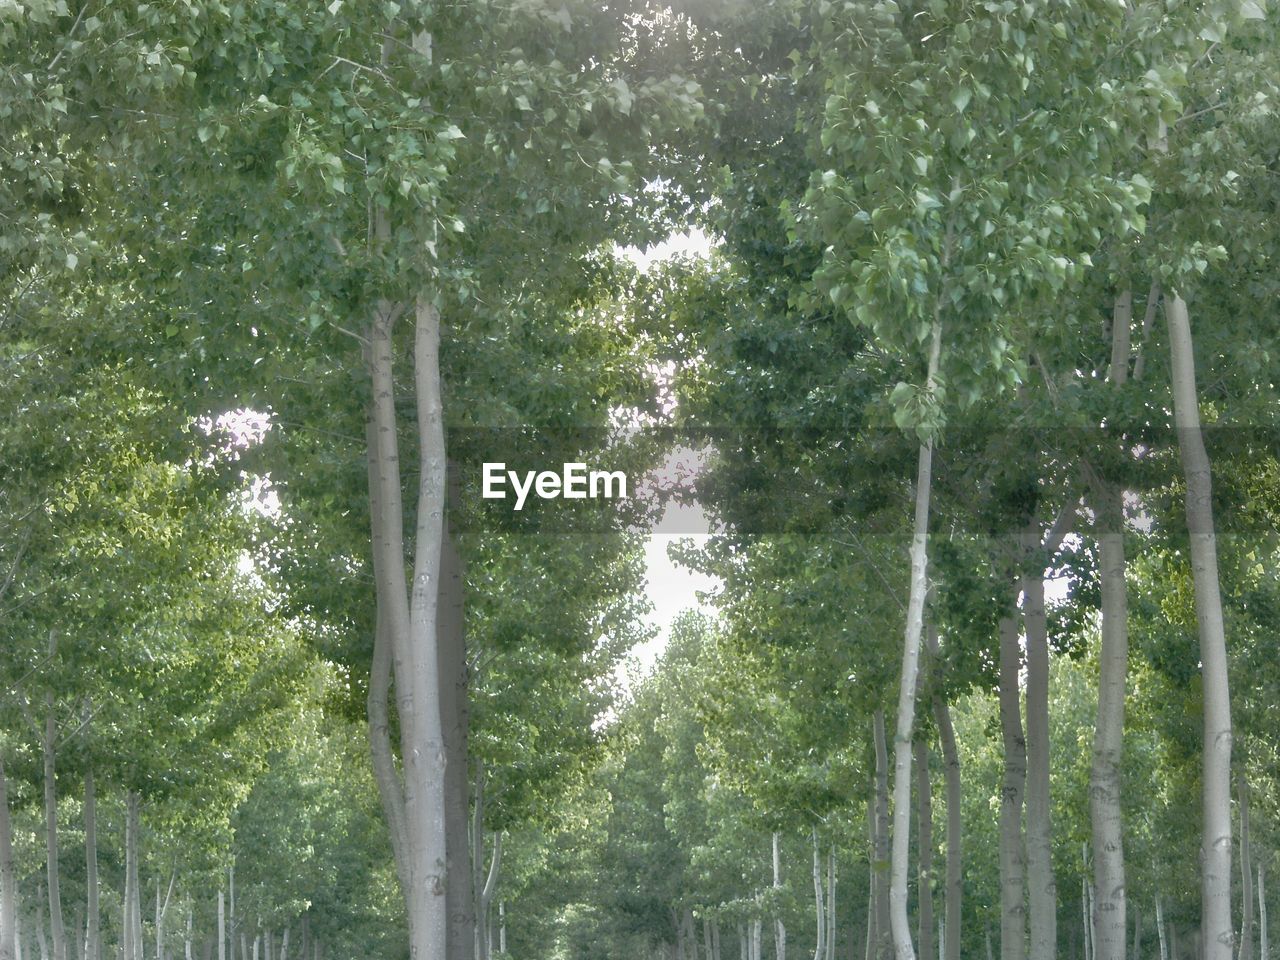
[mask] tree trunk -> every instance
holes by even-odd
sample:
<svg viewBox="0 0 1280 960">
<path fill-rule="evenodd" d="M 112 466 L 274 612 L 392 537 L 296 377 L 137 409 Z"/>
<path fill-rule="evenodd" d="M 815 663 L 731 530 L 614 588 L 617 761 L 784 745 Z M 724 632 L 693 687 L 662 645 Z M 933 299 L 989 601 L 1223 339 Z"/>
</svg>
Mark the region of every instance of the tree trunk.
<svg viewBox="0 0 1280 960">
<path fill-rule="evenodd" d="M 448 960 L 469 960 L 473 944 L 476 913 L 471 877 L 472 867 L 467 831 L 469 803 L 468 756 L 469 719 L 468 672 L 465 637 L 465 591 L 464 568 L 446 516 L 442 544 L 440 582 L 441 594 L 437 613 L 442 724 L 446 754 L 445 775 L 446 808 L 445 813 L 447 864 L 446 906 L 449 918 L 448 941 Z M 459 477 L 455 468 L 449 468 L 449 502 L 456 502 Z"/>
<path fill-rule="evenodd" d="M 1092 921 L 1095 960 L 1125 960 L 1126 899 L 1121 810 L 1121 769 L 1127 661 L 1127 607 L 1121 490 L 1110 486 L 1105 492 L 1107 506 L 1097 512 L 1105 519 L 1101 538 L 1102 621 L 1098 710 L 1094 736 L 1090 781 L 1090 801 L 1094 874 L 1092 893 L 1097 899 Z"/>
<path fill-rule="evenodd" d="M 919 667 L 926 590 L 928 532 L 931 489 L 932 441 L 921 442 L 918 455 L 913 532 L 910 554 L 910 578 L 894 746 L 893 823 L 890 875 L 890 923 L 896 960 L 915 960 L 908 911 L 908 892 L 912 766 L 912 735 L 915 711 L 916 683 Z M 932 394 L 937 373 L 941 344 L 941 324 L 936 312 L 933 322 L 925 386 L 926 393 Z"/>
<path fill-rule="evenodd" d="M 101 960 L 100 892 L 98 874 L 96 832 L 96 790 L 92 767 L 86 771 L 84 789 L 84 807 L 83 811 L 85 834 L 86 872 L 86 913 L 84 947 L 84 960 Z"/>
<path fill-rule="evenodd" d="M 0 758 L 0 960 L 18 960 L 17 949 L 17 930 L 16 873 L 14 867 L 11 814 L 9 805 L 7 779 L 2 758 Z"/>
<path fill-rule="evenodd" d="M 124 960 L 142 960 L 141 900 L 138 864 L 138 836 L 140 827 L 138 794 L 129 790 L 126 795 L 125 850 L 126 858 L 125 875 L 125 893 L 122 906 L 122 940 Z"/>
<path fill-rule="evenodd" d="M 922 739 L 915 742 L 914 749 L 919 828 L 917 847 L 918 852 L 917 907 L 919 952 L 922 960 L 933 960 L 936 952 L 934 941 L 932 802 L 927 745 Z"/>
<path fill-rule="evenodd" d="M 46 713 L 42 747 L 46 830 L 46 870 L 50 926 L 53 960 L 66 960 L 67 939 L 61 904 L 55 757 L 57 726 L 52 692 L 47 692 L 45 701 Z M 51 658 L 56 655 L 57 631 L 50 631 L 49 652 Z"/>
<path fill-rule="evenodd" d="M 1085 960 L 1093 960 L 1093 931 L 1092 906 L 1087 876 L 1082 876 L 1081 885 L 1081 902 L 1082 912 L 1083 952 Z M 1086 854 L 1084 861 L 1086 875 L 1088 871 L 1088 859 Z"/>
<path fill-rule="evenodd" d="M 1049 649 L 1045 609 L 1043 563 L 1037 560 L 1036 568 L 1022 578 L 1026 643 L 1026 737 L 1027 759 L 1026 808 L 1026 874 L 1029 897 L 1030 960 L 1055 960 L 1057 944 L 1057 892 L 1052 860 L 1049 741 Z M 1037 528 L 1035 546 L 1039 548 Z"/>
<path fill-rule="evenodd" d="M 1128 649 L 1126 567 L 1124 544 L 1124 493 L 1118 485 L 1095 475 L 1091 478 L 1100 533 L 1100 572 L 1102 599 L 1099 691 L 1090 776 L 1090 805 L 1094 867 L 1093 894 L 1097 899 L 1093 917 L 1093 945 L 1095 960 L 1125 960 L 1127 924 L 1121 804 L 1121 770 Z M 1111 360 L 1108 379 L 1116 390 L 1127 382 L 1131 349 L 1130 328 L 1132 316 L 1131 293 L 1126 290 L 1118 296 L 1113 309 Z"/>
<path fill-rule="evenodd" d="M 868 841 L 869 845 L 868 856 L 868 892 L 866 918 L 866 930 L 864 960 L 876 960 L 876 952 L 878 940 L 877 929 L 877 891 L 878 875 L 876 859 L 876 842 L 877 838 L 876 817 L 876 792 L 873 785 L 873 795 L 868 805 Z"/>
<path fill-rule="evenodd" d="M 758 917 L 753 920 L 752 927 L 752 937 L 751 941 L 752 951 L 752 960 L 761 960 L 763 933 L 763 919 Z"/>
<path fill-rule="evenodd" d="M 1203 695 L 1202 806 L 1203 821 L 1201 853 L 1202 884 L 1201 933 L 1203 960 L 1232 960 L 1230 771 L 1232 739 L 1226 644 L 1220 593 L 1212 494 L 1211 464 L 1204 446 L 1200 423 L 1192 337 L 1186 304 L 1177 294 L 1165 301 L 1170 340 L 1174 411 L 1186 488 L 1186 510 L 1199 632 Z"/>
<path fill-rule="evenodd" d="M 1237 773 L 1237 787 L 1240 827 L 1240 859 L 1242 890 L 1242 914 L 1238 960 L 1253 960 L 1254 937 L 1253 930 L 1253 873 L 1251 857 L 1250 824 L 1250 805 L 1249 786 L 1245 770 L 1242 763 Z"/>
<path fill-rule="evenodd" d="M 963 883 L 961 785 L 959 754 L 949 708 L 941 696 L 934 695 L 933 712 L 943 759 L 947 814 L 944 901 L 945 922 L 942 949 L 942 960 L 960 960 L 960 947 L 962 928 Z M 938 640 L 935 629 L 931 626 L 927 634 L 931 656 L 938 656 Z"/>
<path fill-rule="evenodd" d="M 479 960 L 489 960 L 491 952 L 491 938 L 488 933 L 491 907 L 496 890 L 501 865 L 502 849 L 502 834 L 499 832 L 494 835 L 493 851 L 488 874 L 481 892 L 478 914 L 479 920 L 478 926 L 485 933 L 481 940 L 482 952 Z"/>
<path fill-rule="evenodd" d="M 225 917 L 225 892 L 219 889 L 217 901 L 217 942 L 218 960 L 226 960 L 226 951 L 227 935 Z"/>
<path fill-rule="evenodd" d="M 1000 814 L 999 854 L 1001 886 L 1001 927 L 1000 948 L 1001 960 L 1023 960 L 1026 954 L 1025 877 L 1025 852 L 1022 830 L 1023 801 L 1026 775 L 1026 747 L 1022 728 L 1020 694 L 1021 650 L 1017 622 L 1011 613 L 999 619 L 999 702 L 1004 758 Z"/>
<path fill-rule="evenodd" d="M 813 879 L 815 898 L 815 947 L 814 960 L 825 960 L 826 946 L 825 939 L 827 926 L 826 922 L 820 845 L 816 825 L 812 829 L 813 865 Z"/>
<path fill-rule="evenodd" d="M 507 953 L 507 934 L 505 900 L 499 900 L 499 952 L 504 955 Z M 718 928 L 716 933 L 717 941 L 717 952 L 718 954 L 719 936 Z"/>
<path fill-rule="evenodd" d="M 1163 906 L 1161 897 L 1158 894 L 1155 901 L 1156 911 L 1156 921 L 1160 960 L 1169 960 L 1170 956 L 1163 911 Z"/>
<path fill-rule="evenodd" d="M 1130 960 L 1139 960 L 1140 956 L 1141 936 L 1141 912 L 1140 907 L 1135 901 L 1133 913 L 1134 915 L 1133 921 L 1134 929 L 1132 950 L 1130 956 Z"/>
<path fill-rule="evenodd" d="M 171 872 L 166 892 L 162 901 L 160 895 L 160 880 L 157 876 L 155 935 L 156 947 L 155 960 L 164 960 L 165 950 L 165 923 L 176 879 L 176 870 Z"/>
<path fill-rule="evenodd" d="M 192 906 L 188 903 L 185 935 L 184 940 L 184 960 L 193 960 L 193 952 L 192 954 L 193 942 L 192 938 L 193 930 L 193 911 Z"/>
<path fill-rule="evenodd" d="M 1264 865 L 1261 857 L 1258 864 L 1257 880 L 1258 915 L 1259 927 L 1259 952 L 1260 960 L 1269 960 L 1269 942 L 1265 890 Z"/>
<path fill-rule="evenodd" d="M 786 931 L 779 904 L 775 903 L 774 909 L 775 913 L 774 924 L 775 954 L 776 960 L 785 960 L 786 950 Z M 773 831 L 772 839 L 773 888 L 776 896 L 783 886 L 781 870 L 780 841 L 779 832 Z"/>
<path fill-rule="evenodd" d="M 889 832 L 888 763 L 884 711 L 878 709 L 874 714 L 873 725 L 876 773 L 874 854 L 875 884 L 875 945 L 874 960 L 889 960 L 895 955 L 890 924 L 889 884 L 888 870 L 890 865 Z"/>
<path fill-rule="evenodd" d="M 38 948 L 41 960 L 50 960 L 49 947 L 44 918 L 43 902 L 39 895 L 37 901 L 37 910 L 35 920 L 35 931 Z"/>
<path fill-rule="evenodd" d="M 437 960 L 445 955 L 447 946 L 445 775 L 446 757 L 441 710 L 441 680 L 439 671 L 438 614 L 446 473 L 439 359 L 439 313 L 425 298 L 416 305 L 415 376 L 420 461 L 412 591 L 407 590 L 403 526 L 404 517 L 394 392 L 392 330 L 399 308 L 380 303 L 370 334 L 370 368 L 372 377 L 375 487 L 371 490 L 376 590 L 382 622 L 390 637 L 394 683 L 401 734 L 406 888 L 404 892 L 409 926 L 411 960 Z"/>
<path fill-rule="evenodd" d="M 836 897 L 837 877 L 835 846 L 833 842 L 828 851 L 828 858 L 827 871 L 828 875 L 827 894 L 827 907 L 826 911 L 827 923 L 825 960 L 835 960 L 837 927 Z M 716 960 L 720 960 L 717 949 Z"/>
</svg>

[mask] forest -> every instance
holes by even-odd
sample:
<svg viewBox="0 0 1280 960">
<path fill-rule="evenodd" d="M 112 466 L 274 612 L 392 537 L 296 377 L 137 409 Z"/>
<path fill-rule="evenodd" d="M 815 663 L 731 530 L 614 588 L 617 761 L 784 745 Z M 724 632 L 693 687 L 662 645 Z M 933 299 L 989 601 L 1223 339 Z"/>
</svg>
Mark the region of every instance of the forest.
<svg viewBox="0 0 1280 960">
<path fill-rule="evenodd" d="M 1280 23 L 1263 0 L 0 0 L 0 960 L 1132 960 L 1268 960 L 1280 829 Z M 685 581 L 713 584 L 679 615 L 655 617 L 654 531 L 684 516 L 669 553 Z"/>
</svg>

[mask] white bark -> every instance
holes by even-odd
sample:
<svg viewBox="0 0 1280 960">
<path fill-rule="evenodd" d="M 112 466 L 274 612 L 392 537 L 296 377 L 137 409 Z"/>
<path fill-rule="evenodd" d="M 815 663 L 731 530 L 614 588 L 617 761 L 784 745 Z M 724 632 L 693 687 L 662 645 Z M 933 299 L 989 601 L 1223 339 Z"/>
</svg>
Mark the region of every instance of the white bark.
<svg viewBox="0 0 1280 960">
<path fill-rule="evenodd" d="M 775 945 L 775 960 L 785 960 L 786 950 L 786 930 L 780 911 L 780 906 L 775 903 L 774 933 Z M 772 835 L 773 886 L 776 894 L 783 886 L 782 882 L 779 832 L 775 831 Z"/>
<path fill-rule="evenodd" d="M 875 757 L 875 806 L 873 822 L 874 920 L 873 960 L 887 960 L 893 956 L 893 941 L 890 927 L 889 888 L 887 870 L 890 862 L 889 839 L 888 760 L 884 712 L 876 709 L 873 718 L 873 738 Z"/>
<path fill-rule="evenodd" d="M 226 960 L 226 947 L 227 937 L 225 911 L 225 892 L 219 889 L 217 900 L 217 950 L 218 960 Z"/>
<path fill-rule="evenodd" d="M 933 870 L 932 802 L 928 757 L 928 745 L 922 740 L 917 740 L 913 746 L 914 754 L 919 827 L 917 846 L 917 909 L 919 952 L 922 960 L 932 960 L 934 952 Z"/>
<path fill-rule="evenodd" d="M 18 960 L 17 941 L 17 927 L 16 878 L 13 855 L 11 814 L 9 805 L 7 780 L 2 756 L 0 759 L 0 960 Z"/>
<path fill-rule="evenodd" d="M 97 863 L 96 824 L 96 788 L 92 769 L 88 769 L 85 776 L 83 813 L 85 832 L 86 878 L 86 913 L 84 947 L 84 960 L 100 960 L 101 954 L 100 939 L 100 894 Z"/>
<path fill-rule="evenodd" d="M 406 888 L 404 892 L 409 923 L 411 960 L 435 960 L 446 955 L 448 923 L 446 896 L 447 840 L 445 821 L 445 752 L 441 706 L 437 623 L 446 474 L 439 357 L 439 311 L 423 299 L 416 305 L 415 372 L 419 442 L 419 483 L 412 590 L 408 592 L 403 533 L 403 510 L 394 391 L 392 329 L 398 310 L 390 304 L 381 304 L 370 337 L 376 484 L 371 493 L 377 595 L 384 626 L 389 633 L 401 736 Z"/>
<path fill-rule="evenodd" d="M 1155 901 L 1156 909 L 1156 920 L 1160 960 L 1169 960 L 1169 950 L 1164 917 L 1162 899 L 1158 894 Z"/>
<path fill-rule="evenodd" d="M 1225 634 L 1220 593 L 1212 494 L 1211 464 L 1204 446 L 1200 422 L 1192 336 L 1186 303 L 1177 294 L 1165 301 L 1169 329 L 1174 412 L 1186 489 L 1186 508 L 1198 625 L 1203 694 L 1201 897 L 1201 941 L 1204 960 L 1231 960 L 1234 940 L 1231 913 L 1231 856 L 1230 780 L 1232 733 Z"/>
<path fill-rule="evenodd" d="M 46 872 L 51 939 L 53 960 L 67 960 L 67 940 L 61 902 L 55 757 L 57 726 L 52 692 L 47 692 L 45 703 L 45 723 L 42 743 L 46 832 Z M 49 655 L 52 659 L 56 654 L 57 633 L 51 629 L 49 637 Z"/>
<path fill-rule="evenodd" d="M 1264 862 L 1260 859 L 1258 864 L 1257 877 L 1257 888 L 1259 935 L 1259 952 L 1260 960 L 1269 960 L 1269 941 L 1267 921 L 1264 869 Z"/>
<path fill-rule="evenodd" d="M 927 550 L 931 486 L 932 442 L 923 442 L 919 449 L 917 468 L 913 532 L 910 553 L 910 577 L 894 746 L 893 819 L 890 873 L 890 924 L 896 960 L 916 960 L 908 912 L 908 899 L 912 766 L 912 735 L 915 712 L 916 683 L 919 666 L 926 592 Z M 934 315 L 925 387 L 926 392 L 932 393 L 937 375 L 941 344 L 941 321 Z"/>
<path fill-rule="evenodd" d="M 815 927 L 816 931 L 814 960 L 824 960 L 826 951 L 826 922 L 822 873 L 821 854 L 817 830 L 816 826 L 812 828 L 813 879 L 815 898 Z"/>
<path fill-rule="evenodd" d="M 1052 825 L 1051 820 L 1049 742 L 1049 656 L 1042 562 L 1037 560 L 1035 567 L 1022 577 L 1023 607 L 1026 641 L 1026 751 L 1027 755 L 1026 808 L 1026 874 L 1029 897 L 1030 960 L 1055 960 L 1057 944 L 1057 892 L 1052 860 Z M 1037 527 L 1031 546 L 1040 547 Z"/>
<path fill-rule="evenodd" d="M 1253 960 L 1253 875 L 1251 858 L 1250 825 L 1250 807 L 1249 786 L 1243 764 L 1237 774 L 1237 787 L 1240 827 L 1240 860 L 1242 908 L 1242 915 L 1238 956 L 1239 960 Z"/>
<path fill-rule="evenodd" d="M 826 951 L 824 960 L 835 960 L 837 929 L 836 893 L 837 887 L 837 873 L 835 843 L 830 846 L 828 853 L 827 916 Z M 716 960 L 720 960 L 718 948 Z M 717 928 L 717 946 L 718 944 L 718 926 Z"/>
<path fill-rule="evenodd" d="M 999 853 L 1001 894 L 1001 919 L 1000 950 L 1001 960 L 1022 960 L 1026 955 L 1025 876 L 1025 851 L 1022 829 L 1023 802 L 1026 774 L 1026 746 L 1023 734 L 1020 705 L 1021 648 L 1017 622 L 1010 612 L 999 619 L 999 709 L 1004 757 L 1000 813 Z"/>
</svg>

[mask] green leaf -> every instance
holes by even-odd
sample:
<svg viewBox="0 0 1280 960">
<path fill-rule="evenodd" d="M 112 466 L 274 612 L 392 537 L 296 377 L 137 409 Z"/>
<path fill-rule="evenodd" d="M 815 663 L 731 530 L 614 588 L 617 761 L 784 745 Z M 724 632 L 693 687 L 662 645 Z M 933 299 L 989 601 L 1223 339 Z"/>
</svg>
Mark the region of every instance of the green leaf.
<svg viewBox="0 0 1280 960">
<path fill-rule="evenodd" d="M 953 91 L 951 98 L 951 102 L 957 110 L 963 112 L 971 100 L 973 94 L 968 88 L 960 87 Z"/>
</svg>

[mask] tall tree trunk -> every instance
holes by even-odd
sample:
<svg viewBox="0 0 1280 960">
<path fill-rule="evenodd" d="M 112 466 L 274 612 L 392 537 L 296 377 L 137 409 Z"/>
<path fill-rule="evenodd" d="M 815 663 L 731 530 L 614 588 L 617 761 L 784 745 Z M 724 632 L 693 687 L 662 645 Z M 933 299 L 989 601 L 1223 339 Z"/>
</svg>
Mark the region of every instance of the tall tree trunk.
<svg viewBox="0 0 1280 960">
<path fill-rule="evenodd" d="M 873 723 L 875 766 L 874 866 L 875 870 L 875 960 L 889 960 L 894 956 L 892 934 L 890 926 L 889 881 L 888 871 L 890 863 L 889 834 L 888 761 L 884 712 L 878 709 L 874 714 Z"/>
<path fill-rule="evenodd" d="M 1237 789 L 1240 825 L 1240 860 L 1242 891 L 1242 914 L 1238 960 L 1253 960 L 1254 937 L 1253 932 L 1253 874 L 1250 844 L 1250 805 L 1249 786 L 1245 769 L 1242 763 L 1237 773 Z"/>
<path fill-rule="evenodd" d="M 494 834 L 493 850 L 488 874 L 481 892 L 478 913 L 479 927 L 485 934 L 481 941 L 482 952 L 479 960 L 489 960 L 491 952 L 491 936 L 488 934 L 492 903 L 496 892 L 501 865 L 502 851 L 502 832 Z"/>
<path fill-rule="evenodd" d="M 936 952 L 934 942 L 932 802 L 927 745 L 923 739 L 918 739 L 914 746 L 919 828 L 917 847 L 918 851 L 917 908 L 919 953 L 922 960 L 933 960 Z"/>
<path fill-rule="evenodd" d="M 141 901 L 138 860 L 138 837 L 140 829 L 139 798 L 135 792 L 127 790 L 126 797 L 125 848 L 126 858 L 125 894 L 123 900 L 123 948 L 124 960 L 142 960 Z"/>
<path fill-rule="evenodd" d="M 499 900 L 499 952 L 504 955 L 507 953 L 507 934 L 505 900 Z M 717 928 L 716 934 L 717 950 L 717 955 L 719 947 L 719 933 Z"/>
<path fill-rule="evenodd" d="M 42 746 L 46 832 L 46 873 L 53 960 L 66 960 L 67 939 L 61 904 L 55 757 L 57 725 L 52 692 L 47 692 L 45 703 L 46 712 Z M 57 632 L 50 630 L 49 654 L 52 659 L 56 654 Z"/>
<path fill-rule="evenodd" d="M 775 903 L 774 910 L 775 914 L 774 923 L 775 955 L 776 960 L 785 960 L 786 950 L 786 931 L 781 912 L 780 904 Z M 773 886 L 776 896 L 783 886 L 781 869 L 780 838 L 778 831 L 774 831 L 772 835 L 772 850 Z"/>
<path fill-rule="evenodd" d="M 439 668 L 438 617 L 446 470 L 439 359 L 439 313 L 433 304 L 422 298 L 415 308 L 415 385 L 420 463 L 412 590 L 408 590 L 403 531 L 403 506 L 394 392 L 392 331 L 400 309 L 386 302 L 379 305 L 369 339 L 376 484 L 371 492 L 376 590 L 383 623 L 390 636 L 394 684 L 401 731 L 405 855 L 408 886 L 404 892 L 409 925 L 411 960 L 435 960 L 446 955 L 448 922 L 446 896 L 447 851 L 445 813 L 445 753 Z"/>
<path fill-rule="evenodd" d="M 35 920 L 35 931 L 38 948 L 41 960 L 50 960 L 49 946 L 46 931 L 42 898 L 38 896 L 37 901 L 37 910 Z"/>
<path fill-rule="evenodd" d="M 184 938 L 184 960 L 193 960 L 193 906 L 188 901 L 187 909 L 185 935 Z"/>
<path fill-rule="evenodd" d="M 1139 904 L 1135 903 L 1133 913 L 1133 923 L 1134 929 L 1132 950 L 1130 956 L 1131 960 L 1139 960 L 1140 956 L 1141 936 L 1141 912 Z"/>
<path fill-rule="evenodd" d="M 1026 647 L 1026 736 L 1027 758 L 1026 809 L 1026 873 L 1029 898 L 1030 960 L 1055 960 L 1057 944 L 1057 892 L 1052 860 L 1049 743 L 1049 649 L 1045 609 L 1043 561 L 1037 561 L 1034 569 L 1022 577 Z M 1039 554 L 1039 531 L 1036 527 L 1033 558 Z"/>
<path fill-rule="evenodd" d="M 763 933 L 763 920 L 760 916 L 753 919 L 751 937 L 752 960 L 761 960 Z"/>
<path fill-rule="evenodd" d="M 1258 918 L 1259 924 L 1259 954 L 1260 960 L 1269 960 L 1269 941 L 1265 889 L 1264 866 L 1263 861 L 1260 857 L 1258 865 L 1257 880 Z"/>
<path fill-rule="evenodd" d="M 1090 799 L 1094 876 L 1092 892 L 1097 898 L 1093 921 L 1095 960 L 1123 960 L 1125 953 L 1126 899 L 1121 812 L 1121 767 L 1127 661 L 1127 609 L 1121 490 L 1113 489 L 1107 492 L 1109 503 L 1104 515 L 1111 518 L 1101 535 L 1102 623 L 1098 714 L 1095 728 L 1090 780 Z"/>
<path fill-rule="evenodd" d="M 1220 593 L 1212 494 L 1211 464 L 1204 446 L 1200 422 L 1192 336 L 1185 300 L 1177 295 L 1165 299 L 1170 341 L 1174 411 L 1186 488 L 1186 511 L 1199 633 L 1203 696 L 1202 801 L 1203 822 L 1201 852 L 1202 885 L 1201 930 L 1203 960 L 1231 960 L 1232 954 L 1230 773 L 1232 738 L 1226 644 Z"/>
<path fill-rule="evenodd" d="M 17 960 L 17 924 L 16 873 L 14 867 L 13 836 L 6 775 L 2 756 L 0 759 L 0 960 Z"/>
<path fill-rule="evenodd" d="M 876 814 L 876 788 L 873 780 L 873 793 L 867 805 L 868 835 L 868 888 L 864 960 L 875 960 L 878 940 L 877 927 L 877 891 L 878 877 L 876 843 L 877 837 Z"/>
<path fill-rule="evenodd" d="M 225 917 L 225 896 L 224 891 L 219 889 L 217 900 L 217 942 L 218 960 L 226 960 L 226 949 L 227 935 Z"/>
<path fill-rule="evenodd" d="M 84 960 L 101 960 L 100 892 L 98 874 L 96 832 L 96 790 L 93 772 L 91 766 L 85 774 L 83 815 L 84 819 L 86 866 L 86 913 L 84 947 Z"/>
<path fill-rule="evenodd" d="M 1156 909 L 1156 922 L 1159 947 L 1160 960 L 1169 960 L 1170 955 L 1164 916 L 1162 899 L 1158 894 L 1155 901 Z"/>
<path fill-rule="evenodd" d="M 812 829 L 813 878 L 815 898 L 815 947 L 814 960 L 824 960 L 826 951 L 825 937 L 826 933 L 825 899 L 824 894 L 822 871 L 822 859 L 817 829 L 816 825 Z"/>
<path fill-rule="evenodd" d="M 962 928 L 963 882 L 961 784 L 959 755 L 949 707 L 941 696 L 935 694 L 933 701 L 933 713 L 938 732 L 943 761 L 947 816 L 944 894 L 944 934 L 942 946 L 942 960 L 960 960 L 960 947 Z M 938 637 L 932 624 L 926 634 L 931 656 L 938 658 Z"/>
<path fill-rule="evenodd" d="M 837 927 L 836 895 L 837 881 L 836 854 L 834 842 L 828 849 L 827 872 L 828 876 L 827 891 L 827 907 L 826 911 L 827 921 L 825 960 L 835 960 Z M 716 960 L 720 960 L 718 954 Z"/>
<path fill-rule="evenodd" d="M 171 900 L 176 879 L 176 869 L 171 872 L 166 892 L 162 901 L 160 895 L 160 880 L 157 876 L 156 885 L 156 906 L 155 937 L 156 947 L 155 960 L 165 960 L 165 922 Z"/>
<path fill-rule="evenodd" d="M 1026 747 L 1022 728 L 1020 695 L 1021 651 L 1017 621 L 1011 613 L 999 619 L 999 708 L 1004 758 L 1000 814 L 999 854 L 1001 886 L 1001 960 L 1023 960 L 1026 951 L 1025 872 L 1022 818 L 1026 771 Z"/>
<path fill-rule="evenodd" d="M 465 583 L 462 562 L 446 516 L 441 553 L 440 597 L 437 615 L 438 629 L 441 708 L 446 757 L 445 772 L 446 809 L 445 814 L 447 864 L 446 906 L 449 918 L 448 941 L 448 960 L 469 960 L 474 940 L 475 910 L 474 893 L 470 880 L 472 869 L 467 827 L 469 804 L 468 762 L 469 717 L 468 674 L 465 638 Z M 459 479 L 456 468 L 449 468 L 449 499 L 456 504 Z"/>
<path fill-rule="evenodd" d="M 1127 924 L 1121 802 L 1121 769 L 1128 654 L 1126 566 L 1124 543 L 1124 493 L 1118 485 L 1095 475 L 1091 477 L 1099 526 L 1102 609 L 1099 689 L 1090 778 L 1090 805 L 1094 859 L 1094 881 L 1092 891 L 1097 900 L 1093 916 L 1093 944 L 1095 960 L 1125 960 Z M 1132 315 L 1131 293 L 1126 290 L 1118 296 L 1113 310 L 1111 359 L 1108 379 L 1117 391 L 1127 382 L 1131 347 L 1130 330 Z"/>
<path fill-rule="evenodd" d="M 922 640 L 924 606 L 927 589 L 927 552 L 931 487 L 932 441 L 920 443 L 917 467 L 913 532 L 910 554 L 910 578 L 894 746 L 893 818 L 890 876 L 890 921 L 895 957 L 899 960 L 915 960 L 908 911 L 908 899 L 912 766 L 912 735 L 915 713 L 916 684 Z M 932 394 L 937 374 L 942 334 L 941 322 L 936 309 L 932 327 L 925 387 L 926 393 Z"/>
</svg>

